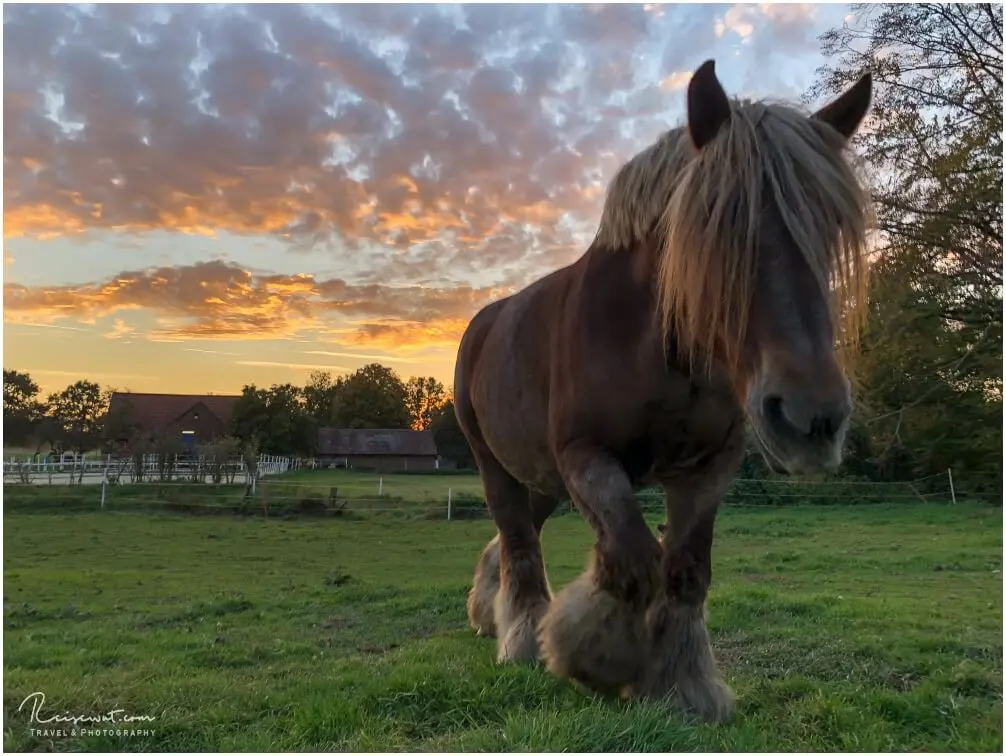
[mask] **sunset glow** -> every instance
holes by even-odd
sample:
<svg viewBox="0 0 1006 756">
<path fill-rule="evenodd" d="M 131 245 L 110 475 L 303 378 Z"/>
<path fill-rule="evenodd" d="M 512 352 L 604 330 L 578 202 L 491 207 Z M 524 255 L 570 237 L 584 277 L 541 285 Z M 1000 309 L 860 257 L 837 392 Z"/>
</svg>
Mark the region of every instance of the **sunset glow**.
<svg viewBox="0 0 1006 756">
<path fill-rule="evenodd" d="M 450 385 L 459 337 L 477 309 L 582 255 L 596 228 L 605 188 L 619 165 L 681 119 L 688 76 L 704 59 L 713 57 L 727 91 L 794 99 L 804 93 L 821 61 L 816 36 L 848 14 L 847 6 L 668 6 L 643 4 L 610 6 L 151 6 L 5 6 L 4 366 L 29 372 L 49 392 L 81 377 L 136 391 L 235 393 L 246 383 L 302 382 L 311 369 L 347 372 L 377 360 L 407 375 L 431 375 Z"/>
</svg>

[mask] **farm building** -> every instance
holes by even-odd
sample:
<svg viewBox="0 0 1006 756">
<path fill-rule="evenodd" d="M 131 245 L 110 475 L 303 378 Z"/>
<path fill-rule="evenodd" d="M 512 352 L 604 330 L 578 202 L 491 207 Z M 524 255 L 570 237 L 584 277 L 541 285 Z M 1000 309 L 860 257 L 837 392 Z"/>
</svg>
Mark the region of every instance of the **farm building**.
<svg viewBox="0 0 1006 756">
<path fill-rule="evenodd" d="M 109 409 L 110 424 L 108 442 L 115 444 L 121 444 L 138 434 L 151 438 L 177 435 L 186 447 L 192 447 L 213 441 L 227 434 L 234 406 L 239 397 L 227 395 L 184 395 L 114 392 L 110 398 Z"/>
<path fill-rule="evenodd" d="M 318 430 L 318 458 L 322 467 L 347 467 L 385 472 L 425 471 L 438 469 L 438 451 L 431 431 L 376 429 L 344 429 L 324 428 Z"/>
</svg>

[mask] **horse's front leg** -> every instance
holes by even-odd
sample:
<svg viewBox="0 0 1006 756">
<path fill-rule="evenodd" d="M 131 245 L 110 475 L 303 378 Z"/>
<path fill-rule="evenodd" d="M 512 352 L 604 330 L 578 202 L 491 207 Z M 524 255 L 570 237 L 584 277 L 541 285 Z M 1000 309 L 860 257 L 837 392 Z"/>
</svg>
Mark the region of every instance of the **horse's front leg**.
<svg viewBox="0 0 1006 756">
<path fill-rule="evenodd" d="M 539 636 L 542 659 L 553 674 L 574 679 L 596 689 L 618 691 L 638 680 L 643 671 L 647 652 L 645 618 L 646 608 L 658 593 L 660 548 L 637 506 L 629 479 L 621 465 L 605 451 L 588 445 L 575 444 L 567 447 L 559 456 L 559 468 L 574 503 L 586 517 L 595 531 L 598 539 L 587 570 L 576 580 L 556 595 L 541 622 Z"/>
<path fill-rule="evenodd" d="M 714 523 L 718 507 L 733 475 L 728 468 L 703 480 L 681 480 L 665 484 L 668 522 L 662 539 L 661 590 L 647 612 L 647 628 L 650 647 L 646 669 L 638 686 L 633 686 L 633 693 L 657 697 L 669 696 L 679 707 L 709 721 L 724 721 L 731 716 L 734 696 L 720 676 L 712 650 L 705 620 L 705 604 L 712 573 L 711 563 Z"/>
</svg>

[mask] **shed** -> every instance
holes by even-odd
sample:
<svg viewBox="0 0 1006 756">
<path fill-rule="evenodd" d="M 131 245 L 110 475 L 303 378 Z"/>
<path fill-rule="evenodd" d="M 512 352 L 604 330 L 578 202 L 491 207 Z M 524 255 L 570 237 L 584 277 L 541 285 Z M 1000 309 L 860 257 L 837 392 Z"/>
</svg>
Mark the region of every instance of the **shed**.
<svg viewBox="0 0 1006 756">
<path fill-rule="evenodd" d="M 347 429 L 323 428 L 318 430 L 318 457 L 322 467 L 346 467 L 386 472 L 432 471 L 438 468 L 438 454 L 433 432 L 395 429 Z"/>
</svg>

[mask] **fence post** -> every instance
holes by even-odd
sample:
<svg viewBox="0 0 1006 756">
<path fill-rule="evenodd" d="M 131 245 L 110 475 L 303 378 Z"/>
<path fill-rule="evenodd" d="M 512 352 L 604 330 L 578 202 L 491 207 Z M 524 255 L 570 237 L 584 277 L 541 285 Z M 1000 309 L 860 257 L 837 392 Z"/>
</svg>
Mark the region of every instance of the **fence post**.
<svg viewBox="0 0 1006 756">
<path fill-rule="evenodd" d="M 452 488 L 449 487 L 448 491 L 447 512 L 447 518 L 449 522 L 452 518 Z"/>
<path fill-rule="evenodd" d="M 105 508 L 107 488 L 108 474 L 110 455 L 109 455 L 105 462 L 101 486 L 101 509 Z"/>
<path fill-rule="evenodd" d="M 383 495 L 383 476 L 379 478 L 379 490 L 378 495 L 381 496 Z"/>
<path fill-rule="evenodd" d="M 956 505 L 956 498 L 953 480 L 952 473 L 949 467 L 947 471 L 950 486 L 950 490 L 953 504 Z"/>
</svg>

